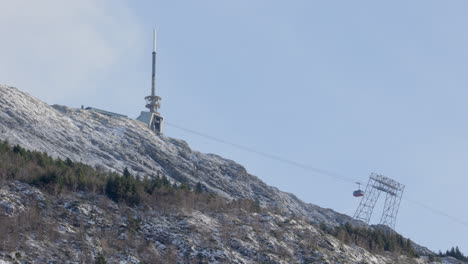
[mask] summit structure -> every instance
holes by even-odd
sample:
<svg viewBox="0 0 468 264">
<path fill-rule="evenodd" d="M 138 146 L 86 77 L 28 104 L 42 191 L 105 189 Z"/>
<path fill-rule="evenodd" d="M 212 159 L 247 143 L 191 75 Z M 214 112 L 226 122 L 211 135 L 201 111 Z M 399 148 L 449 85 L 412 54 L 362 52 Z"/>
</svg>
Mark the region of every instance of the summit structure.
<svg viewBox="0 0 468 264">
<path fill-rule="evenodd" d="M 163 118 L 159 112 L 161 97 L 156 95 L 156 61 L 157 49 L 156 32 L 157 31 L 153 30 L 153 41 L 152 64 L 152 76 L 151 95 L 145 97 L 146 103 L 145 107 L 150 110 L 147 112 L 143 110 L 137 120 L 141 121 L 147 124 L 149 128 L 159 135 L 162 134 L 162 126 Z"/>
</svg>

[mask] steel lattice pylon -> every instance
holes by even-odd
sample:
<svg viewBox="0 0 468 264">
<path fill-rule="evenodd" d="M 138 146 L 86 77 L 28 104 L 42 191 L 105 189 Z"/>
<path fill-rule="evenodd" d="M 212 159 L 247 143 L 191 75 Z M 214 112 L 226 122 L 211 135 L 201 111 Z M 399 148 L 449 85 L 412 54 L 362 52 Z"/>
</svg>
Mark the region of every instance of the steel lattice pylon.
<svg viewBox="0 0 468 264">
<path fill-rule="evenodd" d="M 392 179 L 385 177 L 385 176 L 372 173 L 367 184 L 364 195 L 354 215 L 355 219 L 361 220 L 369 224 L 373 211 L 381 193 L 385 192 L 385 202 L 380 224 L 386 225 L 395 229 L 396 219 L 405 186 Z"/>
</svg>

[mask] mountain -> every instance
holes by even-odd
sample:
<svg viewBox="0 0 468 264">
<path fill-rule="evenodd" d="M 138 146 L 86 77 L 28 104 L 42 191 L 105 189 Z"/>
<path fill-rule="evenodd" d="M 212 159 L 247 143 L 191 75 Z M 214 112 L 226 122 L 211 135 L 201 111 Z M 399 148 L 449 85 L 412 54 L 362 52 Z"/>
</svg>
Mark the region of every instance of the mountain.
<svg viewBox="0 0 468 264">
<path fill-rule="evenodd" d="M 73 193 L 55 200 L 51 194 L 24 182 L 10 181 L 0 187 L 0 204 L 4 208 L 3 217 L 20 217 L 20 212 L 40 211 L 43 218 L 51 220 L 48 227 L 60 233 L 81 234 L 76 245 L 66 241 L 54 242 L 46 236 L 41 239 L 27 236 L 37 256 L 47 256 L 37 263 L 44 263 L 46 259 L 55 259 L 51 263 L 64 263 L 63 246 L 68 247 L 69 263 L 76 263 L 83 248 L 87 248 L 90 255 L 95 256 L 105 247 L 102 238 L 93 237 L 94 232 L 110 229 L 118 240 L 124 240 L 130 234 L 146 241 L 151 252 L 184 262 L 190 261 L 196 262 L 197 255 L 202 263 L 396 263 L 429 263 L 428 258 L 413 258 L 395 254 L 380 255 L 372 254 L 362 248 L 346 244 L 323 231 L 319 225 L 332 229 L 349 223 L 353 226 L 367 228 L 365 224 L 346 215 L 302 201 L 293 195 L 269 186 L 235 162 L 213 154 L 205 154 L 192 150 L 185 141 L 156 135 L 141 122 L 123 117 L 112 117 L 95 111 L 56 105 L 51 106 L 13 87 L 0 85 L 0 139 L 27 149 L 46 153 L 53 157 L 91 165 L 100 170 L 122 173 L 126 167 L 137 178 L 167 177 L 172 183 L 191 186 L 200 185 L 208 192 L 220 197 L 225 204 L 238 199 L 248 199 L 273 210 L 260 212 L 248 211 L 238 214 L 227 212 L 216 213 L 200 210 L 175 214 L 162 214 L 109 201 L 105 203 L 91 194 Z M 123 247 L 122 252 L 113 254 L 110 258 L 117 263 L 140 263 L 138 250 L 127 252 Z M 4 254 L 3 263 L 9 258 L 12 262 L 27 258 L 22 251 L 19 256 Z M 136 215 L 139 220 L 138 228 L 129 233 L 121 230 L 127 230 Z M 433 255 L 428 249 L 413 244 L 419 255 Z M 230 233 L 222 225 L 226 222 L 230 223 Z M 447 263 L 457 263 L 449 258 L 442 258 Z M 312 238 L 313 243 L 306 239 L 305 235 Z M 84 224 L 73 225 L 77 221 Z"/>
<path fill-rule="evenodd" d="M 122 172 L 126 167 L 137 176 L 154 175 L 165 176 L 175 182 L 194 185 L 200 182 L 211 191 L 228 198 L 248 198 L 259 202 L 263 205 L 274 206 L 290 214 L 306 216 L 315 223 L 327 222 L 332 225 L 339 225 L 353 220 L 348 216 L 314 205 L 305 203 L 292 194 L 283 192 L 266 184 L 258 178 L 248 173 L 244 167 L 232 161 L 213 154 L 205 154 L 191 150 L 185 141 L 162 136 L 157 136 L 142 123 L 131 119 L 107 116 L 96 112 L 56 105 L 51 106 L 15 88 L 0 85 L 0 139 L 7 140 L 12 144 L 18 144 L 28 149 L 45 152 L 52 156 L 77 161 L 111 170 Z"/>
</svg>

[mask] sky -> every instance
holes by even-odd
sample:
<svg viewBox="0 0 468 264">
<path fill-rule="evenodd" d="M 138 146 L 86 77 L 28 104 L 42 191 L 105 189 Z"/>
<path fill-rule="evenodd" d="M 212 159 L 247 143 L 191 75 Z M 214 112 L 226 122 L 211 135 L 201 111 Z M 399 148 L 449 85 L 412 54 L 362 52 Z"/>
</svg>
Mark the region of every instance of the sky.
<svg viewBox="0 0 468 264">
<path fill-rule="evenodd" d="M 398 232 L 433 250 L 445 250 L 456 245 L 468 255 L 468 226 L 451 219 L 468 220 L 468 74 L 468 2 L 460 0 L 442 1 L 423 0 L 403 1 L 309 1 L 240 0 L 234 1 L 200 0 L 196 1 L 52 0 L 35 1 L 15 0 L 0 0 L 0 83 L 17 87 L 48 103 L 74 107 L 91 106 L 136 117 L 144 108 L 144 97 L 151 92 L 151 71 L 152 28 L 158 31 L 157 92 L 162 98 L 161 112 L 167 122 L 313 167 L 330 171 L 365 183 L 372 171 L 402 182 L 406 187 L 396 226 Z M 352 216 L 360 200 L 351 194 L 358 187 L 353 183 L 321 175 L 210 140 L 167 125 L 164 135 L 186 140 L 195 150 L 222 155 L 243 164 L 247 170 L 269 184 L 296 195 L 302 200 Z M 452 217 L 446 217 L 411 202 L 415 200 Z M 382 206 L 379 202 L 371 222 L 378 223 Z"/>
</svg>

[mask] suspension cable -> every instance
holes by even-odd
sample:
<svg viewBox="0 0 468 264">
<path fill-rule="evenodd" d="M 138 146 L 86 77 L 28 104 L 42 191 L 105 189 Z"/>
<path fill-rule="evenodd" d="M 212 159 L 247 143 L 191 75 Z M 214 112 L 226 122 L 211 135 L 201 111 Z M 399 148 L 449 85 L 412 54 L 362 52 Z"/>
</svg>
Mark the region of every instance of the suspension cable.
<svg viewBox="0 0 468 264">
<path fill-rule="evenodd" d="M 262 156 L 266 158 L 284 163 L 293 166 L 306 170 L 310 171 L 316 174 L 328 176 L 332 178 L 354 183 L 360 182 L 358 180 L 336 173 L 331 171 L 318 168 L 289 159 L 276 155 L 256 150 L 250 147 L 249 147 L 235 143 L 209 135 L 190 129 L 179 126 L 171 123 L 165 122 L 165 124 L 183 131 L 203 137 L 211 140 L 252 153 Z"/>
<path fill-rule="evenodd" d="M 190 129 L 174 124 L 167 122 L 164 123 L 169 126 L 207 139 L 249 152 L 272 160 L 277 161 L 312 172 L 317 175 L 321 175 L 330 177 L 336 180 L 340 180 L 360 184 L 364 184 L 359 180 L 355 179 L 327 170 L 318 168 L 289 159 L 279 156 L 256 150 L 256 149 L 235 143 L 216 137 Z M 468 227 L 468 223 L 458 218 L 420 202 L 407 198 L 403 197 L 402 199 L 429 211 L 434 214 L 448 218 L 450 220 L 466 227 Z"/>
</svg>

